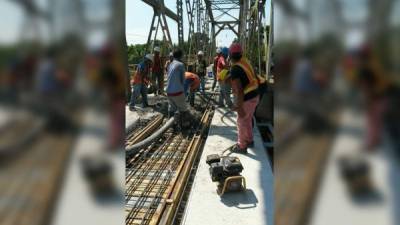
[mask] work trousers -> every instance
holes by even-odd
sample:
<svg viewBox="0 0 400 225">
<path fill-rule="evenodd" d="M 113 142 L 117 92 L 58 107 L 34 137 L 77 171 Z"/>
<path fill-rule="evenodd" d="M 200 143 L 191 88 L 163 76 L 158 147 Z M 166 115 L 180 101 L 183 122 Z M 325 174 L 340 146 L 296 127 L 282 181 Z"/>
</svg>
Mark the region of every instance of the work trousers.
<svg viewBox="0 0 400 225">
<path fill-rule="evenodd" d="M 205 76 L 199 76 L 200 80 L 200 85 L 202 94 L 206 93 L 205 92 Z"/>
<path fill-rule="evenodd" d="M 214 91 L 217 83 L 217 73 L 215 72 L 213 72 L 213 76 L 214 80 L 213 78 L 212 90 Z"/>
<path fill-rule="evenodd" d="M 132 87 L 132 92 L 129 107 L 131 108 L 135 106 L 135 103 L 137 99 L 139 96 L 140 95 L 142 96 L 142 100 L 143 106 L 144 107 L 148 105 L 147 96 L 147 86 L 141 83 L 139 84 L 134 84 Z"/>
<path fill-rule="evenodd" d="M 162 72 L 156 72 L 158 73 L 153 73 L 152 82 L 153 86 L 155 87 L 159 94 L 163 93 L 164 89 L 164 77 Z"/>
<path fill-rule="evenodd" d="M 240 148 L 246 148 L 249 143 L 253 141 L 253 131 L 252 120 L 255 109 L 259 102 L 259 96 L 258 96 L 243 102 L 243 106 L 242 107 L 244 111 L 244 115 L 242 116 L 238 115 L 237 120 L 238 139 L 237 141 Z"/>
<path fill-rule="evenodd" d="M 169 109 L 168 110 L 170 114 L 171 115 L 177 111 L 177 110 L 180 112 L 184 112 L 188 110 L 187 103 L 186 105 L 185 95 L 182 93 L 181 95 L 175 96 L 168 96 L 169 105 Z"/>
<path fill-rule="evenodd" d="M 224 103 L 226 103 L 229 108 L 231 108 L 233 104 L 230 96 L 231 90 L 231 85 L 229 83 L 225 83 L 221 81 L 219 81 L 220 90 L 219 103 L 220 106 L 224 106 Z"/>
</svg>

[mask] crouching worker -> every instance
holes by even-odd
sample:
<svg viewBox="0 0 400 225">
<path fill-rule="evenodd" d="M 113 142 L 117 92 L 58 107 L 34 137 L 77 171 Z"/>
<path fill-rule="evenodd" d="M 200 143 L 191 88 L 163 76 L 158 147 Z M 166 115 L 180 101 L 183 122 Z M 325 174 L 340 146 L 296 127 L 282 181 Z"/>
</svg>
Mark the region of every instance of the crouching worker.
<svg viewBox="0 0 400 225">
<path fill-rule="evenodd" d="M 135 110 L 135 103 L 140 94 L 142 98 L 143 107 L 148 107 L 147 94 L 147 85 L 149 82 L 149 77 L 151 65 L 153 60 L 153 56 L 151 54 L 147 54 L 144 58 L 142 62 L 138 64 L 137 69 L 131 80 L 132 89 L 132 93 L 130 101 L 129 108 L 131 111 Z"/>
<path fill-rule="evenodd" d="M 183 121 L 188 120 L 189 112 L 187 104 L 185 98 L 184 90 L 185 72 L 185 66 L 183 62 L 182 63 L 183 54 L 182 50 L 176 49 L 173 53 L 173 60 L 168 68 L 167 81 L 167 86 L 166 90 L 169 103 L 169 109 L 168 109 L 170 117 L 174 115 L 176 111 L 178 111 L 181 119 L 179 120 Z"/>
<path fill-rule="evenodd" d="M 190 105 L 193 107 L 194 106 L 195 94 L 198 90 L 200 85 L 200 77 L 193 73 L 189 70 L 189 72 L 185 72 L 185 73 L 184 92 L 186 97 L 188 97 Z"/>
<path fill-rule="evenodd" d="M 238 43 L 233 43 L 230 47 L 229 52 L 232 64 L 230 71 L 231 75 L 233 92 L 236 97 L 236 101 L 233 110 L 237 111 L 238 115 L 237 120 L 238 137 L 237 144 L 234 146 L 233 151 L 241 153 L 247 153 L 247 147 L 254 145 L 253 138 L 253 133 L 252 120 L 255 109 L 259 102 L 258 81 L 255 73 L 249 61 L 243 56 L 241 45 Z"/>
</svg>

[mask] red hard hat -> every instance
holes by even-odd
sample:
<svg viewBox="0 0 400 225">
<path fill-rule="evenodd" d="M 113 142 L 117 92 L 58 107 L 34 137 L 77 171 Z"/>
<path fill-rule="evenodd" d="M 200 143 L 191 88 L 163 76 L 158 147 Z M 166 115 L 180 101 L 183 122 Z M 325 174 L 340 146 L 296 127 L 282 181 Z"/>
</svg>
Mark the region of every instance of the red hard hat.
<svg viewBox="0 0 400 225">
<path fill-rule="evenodd" d="M 242 53 L 242 51 L 243 51 L 241 46 L 240 43 L 235 43 L 231 44 L 231 45 L 229 49 L 229 53 L 232 54 L 238 53 Z"/>
</svg>

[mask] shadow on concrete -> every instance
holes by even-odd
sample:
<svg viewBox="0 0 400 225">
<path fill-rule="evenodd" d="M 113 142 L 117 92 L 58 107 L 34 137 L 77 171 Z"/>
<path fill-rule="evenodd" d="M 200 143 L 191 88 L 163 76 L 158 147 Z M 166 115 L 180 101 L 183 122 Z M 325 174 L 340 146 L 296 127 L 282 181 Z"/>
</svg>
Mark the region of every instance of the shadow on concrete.
<svg viewBox="0 0 400 225">
<path fill-rule="evenodd" d="M 393 206 L 391 207 L 392 211 L 393 219 L 392 219 L 394 224 L 399 224 L 400 222 L 400 178 L 399 174 L 400 168 L 400 159 L 398 156 L 399 153 L 397 148 L 396 150 L 394 145 L 393 147 L 394 142 L 391 142 L 392 146 L 386 148 L 386 152 L 388 159 L 388 168 L 389 166 L 388 173 L 388 184 L 391 190 L 393 199 L 392 201 Z"/>
<path fill-rule="evenodd" d="M 240 192 L 234 192 L 226 193 L 222 196 L 221 197 L 221 202 L 227 206 L 230 207 L 235 207 L 239 209 L 244 209 L 255 208 L 259 202 L 255 194 L 252 189 L 247 189 L 247 190 Z"/>
<path fill-rule="evenodd" d="M 373 205 L 378 206 L 383 204 L 385 199 L 384 198 L 383 194 L 377 189 L 373 189 L 363 193 L 355 194 L 351 195 L 351 200 L 352 198 L 353 202 L 360 206 L 371 206 Z"/>
</svg>

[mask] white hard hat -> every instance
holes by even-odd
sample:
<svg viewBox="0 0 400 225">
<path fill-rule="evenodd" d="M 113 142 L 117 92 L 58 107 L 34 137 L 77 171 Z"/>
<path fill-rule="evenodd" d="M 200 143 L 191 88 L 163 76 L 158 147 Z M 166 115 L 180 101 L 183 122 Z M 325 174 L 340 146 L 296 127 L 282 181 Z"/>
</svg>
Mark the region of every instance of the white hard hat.
<svg viewBox="0 0 400 225">
<path fill-rule="evenodd" d="M 154 52 L 160 52 L 160 46 L 159 48 L 158 46 L 154 48 Z"/>
<path fill-rule="evenodd" d="M 153 61 L 153 55 L 151 54 L 147 54 L 146 53 L 145 58 L 151 61 Z"/>
<path fill-rule="evenodd" d="M 170 52 L 169 55 L 171 57 L 173 57 L 173 52 Z"/>
<path fill-rule="evenodd" d="M 221 53 L 221 48 L 217 48 L 216 52 L 217 54 Z"/>
<path fill-rule="evenodd" d="M 204 55 L 203 51 L 200 51 L 196 54 L 199 55 Z"/>
</svg>

